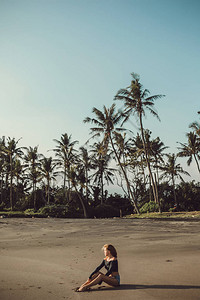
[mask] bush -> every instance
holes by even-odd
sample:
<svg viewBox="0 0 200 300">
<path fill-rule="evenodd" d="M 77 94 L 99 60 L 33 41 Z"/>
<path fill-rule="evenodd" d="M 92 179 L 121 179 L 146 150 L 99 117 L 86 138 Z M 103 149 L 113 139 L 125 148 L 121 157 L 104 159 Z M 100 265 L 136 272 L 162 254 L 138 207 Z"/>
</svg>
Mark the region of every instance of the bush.
<svg viewBox="0 0 200 300">
<path fill-rule="evenodd" d="M 0 212 L 0 216 L 2 217 L 15 218 L 19 218 L 24 217 L 24 213 L 19 211 L 2 211 L 4 212 Z"/>
<path fill-rule="evenodd" d="M 97 218 L 104 218 L 119 217 L 120 213 L 119 214 L 119 209 L 117 209 L 110 205 L 104 204 L 100 205 L 99 205 L 94 208 L 92 212 L 93 212 L 93 216 Z"/>
<path fill-rule="evenodd" d="M 108 198 L 107 197 L 106 204 L 111 206 L 115 208 L 116 209 L 121 210 L 123 217 L 124 215 L 128 215 L 132 213 L 133 213 L 134 209 L 133 205 L 131 203 L 130 199 L 126 198 L 127 197 L 122 197 L 122 196 L 116 193 L 113 195 L 111 194 Z"/>
<path fill-rule="evenodd" d="M 68 215 L 68 206 L 61 206 L 51 205 L 53 206 L 49 206 L 41 207 L 38 211 L 38 213 L 43 216 L 46 217 L 50 216 L 51 217 L 67 217 Z"/>
<path fill-rule="evenodd" d="M 24 212 L 25 215 L 30 216 L 34 216 L 35 214 L 35 210 L 33 209 L 26 209 Z"/>
<path fill-rule="evenodd" d="M 146 203 L 140 208 L 140 212 L 143 213 L 147 213 L 154 212 L 158 211 L 158 204 L 154 203 L 156 202 L 151 201 L 147 203 Z"/>
</svg>

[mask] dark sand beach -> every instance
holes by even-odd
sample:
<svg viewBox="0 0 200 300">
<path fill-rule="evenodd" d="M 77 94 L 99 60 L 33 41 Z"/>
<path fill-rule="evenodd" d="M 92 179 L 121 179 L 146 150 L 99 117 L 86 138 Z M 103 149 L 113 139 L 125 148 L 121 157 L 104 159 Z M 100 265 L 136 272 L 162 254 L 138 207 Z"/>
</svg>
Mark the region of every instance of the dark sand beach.
<svg viewBox="0 0 200 300">
<path fill-rule="evenodd" d="M 0 220 L 0 300 L 12 300 L 91 299 L 133 299 L 137 300 L 162 299 L 178 299 L 183 300 L 200 299 L 200 221 L 151 220 L 117 219 L 89 219 L 85 220 L 73 219 L 13 219 L 5 218 Z M 119 267 L 121 278 L 121 286 L 117 288 L 108 287 L 105 283 L 100 287 L 93 287 L 90 292 L 77 293 L 73 290 L 79 286 L 102 260 L 103 256 L 101 249 L 104 243 L 112 243 L 118 251 Z"/>
</svg>

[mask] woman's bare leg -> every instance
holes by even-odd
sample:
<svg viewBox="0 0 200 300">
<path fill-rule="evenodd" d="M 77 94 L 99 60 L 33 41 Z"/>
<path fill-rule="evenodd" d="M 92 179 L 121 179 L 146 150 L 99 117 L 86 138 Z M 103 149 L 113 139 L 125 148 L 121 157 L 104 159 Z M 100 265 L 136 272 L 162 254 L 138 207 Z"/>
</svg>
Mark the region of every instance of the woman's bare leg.
<svg viewBox="0 0 200 300">
<path fill-rule="evenodd" d="M 103 276 L 103 273 L 99 272 L 98 272 L 94 274 L 90 280 L 89 279 L 84 283 L 82 284 L 80 288 L 82 288 L 82 287 L 87 285 L 93 281 L 98 275 L 102 274 Z"/>
<path fill-rule="evenodd" d="M 119 284 L 117 280 L 117 279 L 110 277 L 107 276 L 102 274 L 99 274 L 98 276 L 89 283 L 84 285 L 79 288 L 79 291 L 84 291 L 92 286 L 96 285 L 102 281 L 103 281 L 108 284 L 112 286 L 118 286 Z"/>
</svg>

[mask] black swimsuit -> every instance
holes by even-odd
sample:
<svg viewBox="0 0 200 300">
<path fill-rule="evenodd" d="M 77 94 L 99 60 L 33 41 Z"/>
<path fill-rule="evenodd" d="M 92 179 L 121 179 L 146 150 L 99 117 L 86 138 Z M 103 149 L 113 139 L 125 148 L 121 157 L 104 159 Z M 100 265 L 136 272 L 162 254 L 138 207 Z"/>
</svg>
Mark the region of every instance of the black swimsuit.
<svg viewBox="0 0 200 300">
<path fill-rule="evenodd" d="M 108 276 L 114 272 L 118 272 L 118 262 L 116 258 L 116 260 L 112 260 L 108 261 L 104 259 L 100 265 L 93 271 L 89 277 L 91 279 L 93 275 L 99 271 L 102 267 L 105 267 L 107 271 L 108 272 L 104 275 Z"/>
</svg>

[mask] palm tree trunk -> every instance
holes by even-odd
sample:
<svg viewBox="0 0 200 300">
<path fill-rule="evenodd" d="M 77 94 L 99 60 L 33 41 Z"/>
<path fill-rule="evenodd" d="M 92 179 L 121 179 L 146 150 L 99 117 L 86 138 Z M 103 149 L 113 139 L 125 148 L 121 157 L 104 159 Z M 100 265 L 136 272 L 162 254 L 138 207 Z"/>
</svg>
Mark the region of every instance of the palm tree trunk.
<svg viewBox="0 0 200 300">
<path fill-rule="evenodd" d="M 118 156 L 112 140 L 111 134 L 109 134 L 110 141 L 114 152 L 120 167 L 124 175 L 124 179 L 125 178 L 128 190 L 129 194 L 130 193 L 132 201 L 133 201 L 135 209 L 138 215 L 139 214 L 140 214 L 139 210 L 136 203 L 133 193 L 131 189 L 129 181 L 127 177 L 127 175 L 122 165 Z"/>
<path fill-rule="evenodd" d="M 173 174 L 172 176 L 172 181 L 173 187 L 174 199 L 175 205 L 177 208 L 177 210 L 179 210 L 178 203 L 177 204 L 177 199 L 175 189 L 175 182 Z"/>
<path fill-rule="evenodd" d="M 88 170 L 86 167 L 85 172 L 85 186 L 86 200 L 88 203 Z"/>
<path fill-rule="evenodd" d="M 101 172 L 101 205 L 103 205 L 104 199 L 104 186 L 103 179 L 103 175 Z"/>
<path fill-rule="evenodd" d="M 197 165 L 197 167 L 200 174 L 200 169 L 198 161 L 195 154 L 194 153 L 194 158 Z"/>
<path fill-rule="evenodd" d="M 159 209 L 159 213 L 162 213 L 161 206 L 158 193 L 158 186 L 156 178 L 156 174 L 154 174 L 155 180 L 156 194 L 158 202 Z"/>
<path fill-rule="evenodd" d="M 150 176 L 148 176 L 149 178 L 149 197 L 150 201 L 152 201 L 152 197 L 151 188 L 152 188 Z"/>
<path fill-rule="evenodd" d="M 48 177 L 47 182 L 47 202 L 49 206 L 50 204 L 50 194 L 49 196 L 50 192 L 50 181 Z"/>
<path fill-rule="evenodd" d="M 34 210 L 36 210 L 36 184 L 34 181 L 33 186 L 33 194 L 34 206 Z"/>
<path fill-rule="evenodd" d="M 12 191 L 13 185 L 12 187 L 13 183 L 13 168 L 12 161 L 12 157 L 10 154 L 10 202 L 11 212 L 13 209 L 13 195 Z"/>
<path fill-rule="evenodd" d="M 76 193 L 77 194 L 82 206 L 84 214 L 84 217 L 87 218 L 87 211 L 82 198 L 80 195 L 80 194 L 77 189 L 76 184 L 74 184 L 74 186 Z"/>
<path fill-rule="evenodd" d="M 1 203 L 3 203 L 3 173 L 2 171 L 1 178 Z"/>
</svg>

